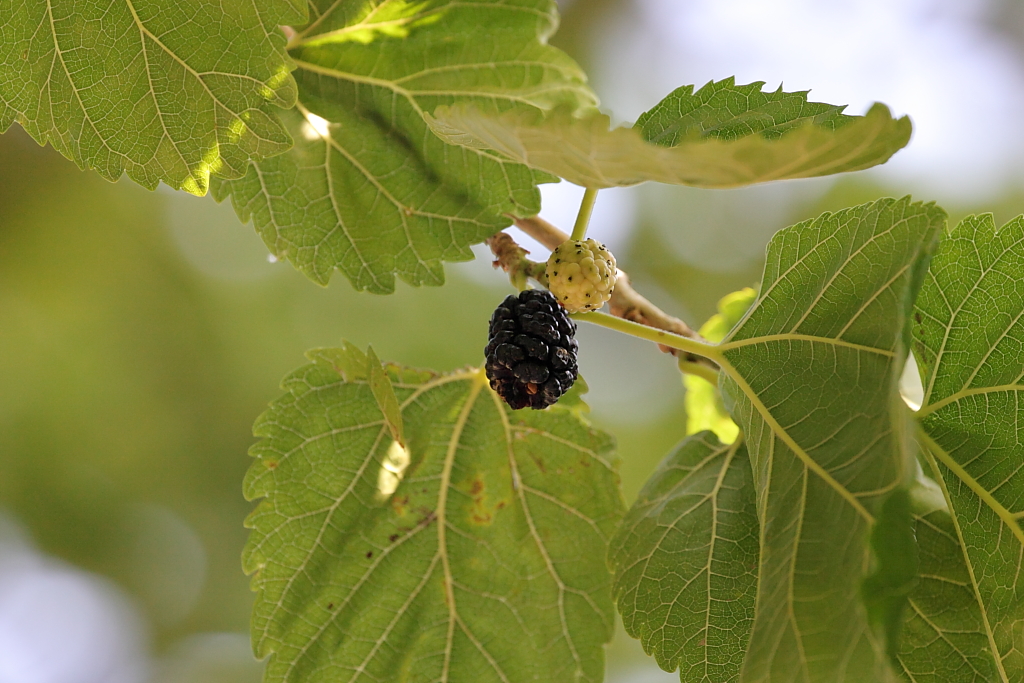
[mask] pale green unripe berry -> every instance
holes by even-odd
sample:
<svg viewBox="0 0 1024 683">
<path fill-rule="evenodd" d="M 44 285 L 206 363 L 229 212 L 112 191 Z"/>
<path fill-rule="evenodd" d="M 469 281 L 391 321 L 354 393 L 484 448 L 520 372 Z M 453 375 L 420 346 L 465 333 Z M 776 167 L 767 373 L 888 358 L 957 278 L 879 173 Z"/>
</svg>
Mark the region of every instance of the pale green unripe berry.
<svg viewBox="0 0 1024 683">
<path fill-rule="evenodd" d="M 598 309 L 609 300 L 616 282 L 617 273 L 615 258 L 604 245 L 591 238 L 580 241 L 567 240 L 554 250 L 547 261 L 546 270 L 549 291 L 555 296 L 559 303 L 571 313 L 591 311 Z"/>
</svg>

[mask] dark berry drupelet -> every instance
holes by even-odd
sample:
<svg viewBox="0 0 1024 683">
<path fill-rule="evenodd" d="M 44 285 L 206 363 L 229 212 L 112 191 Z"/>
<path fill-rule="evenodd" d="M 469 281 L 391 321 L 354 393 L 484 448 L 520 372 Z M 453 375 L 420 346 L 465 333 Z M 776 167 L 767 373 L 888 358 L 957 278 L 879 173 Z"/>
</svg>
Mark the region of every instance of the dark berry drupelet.
<svg viewBox="0 0 1024 683">
<path fill-rule="evenodd" d="M 490 320 L 489 339 L 486 349 L 486 373 L 492 389 L 514 409 L 529 407 L 539 410 L 553 404 L 570 388 L 577 378 L 577 343 L 574 338 L 576 325 L 550 292 L 542 290 L 525 290 L 517 296 L 509 295 L 495 310 Z"/>
</svg>

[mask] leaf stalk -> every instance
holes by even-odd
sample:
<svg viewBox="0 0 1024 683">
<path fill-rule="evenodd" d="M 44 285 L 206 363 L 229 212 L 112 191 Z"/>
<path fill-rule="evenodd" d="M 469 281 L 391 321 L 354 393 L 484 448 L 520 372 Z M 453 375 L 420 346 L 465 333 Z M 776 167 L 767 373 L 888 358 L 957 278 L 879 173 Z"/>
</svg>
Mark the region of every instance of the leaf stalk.
<svg viewBox="0 0 1024 683">
<path fill-rule="evenodd" d="M 570 239 L 574 241 L 581 241 L 585 239 L 587 230 L 596 200 L 599 189 L 591 188 L 586 188 Z"/>
<path fill-rule="evenodd" d="M 652 327 L 604 313 L 597 311 L 593 312 L 569 314 L 573 319 L 594 324 L 650 341 L 683 352 L 689 356 L 706 359 L 717 363 L 720 359 L 721 355 L 716 346 L 686 337 L 664 330 Z M 687 362 L 694 363 L 687 358 Z"/>
<path fill-rule="evenodd" d="M 617 281 L 609 303 L 611 315 L 646 326 L 666 331 L 707 345 L 706 340 L 681 320 L 664 312 L 636 291 L 632 286 L 627 273 L 619 268 Z M 539 216 L 528 218 L 516 218 L 511 216 L 517 227 L 552 251 L 569 238 L 564 232 Z M 679 356 L 681 352 L 678 348 L 665 344 L 660 344 L 660 349 L 664 352 Z M 702 363 L 715 370 L 713 362 L 696 356 L 684 358 L 688 361 Z"/>
</svg>

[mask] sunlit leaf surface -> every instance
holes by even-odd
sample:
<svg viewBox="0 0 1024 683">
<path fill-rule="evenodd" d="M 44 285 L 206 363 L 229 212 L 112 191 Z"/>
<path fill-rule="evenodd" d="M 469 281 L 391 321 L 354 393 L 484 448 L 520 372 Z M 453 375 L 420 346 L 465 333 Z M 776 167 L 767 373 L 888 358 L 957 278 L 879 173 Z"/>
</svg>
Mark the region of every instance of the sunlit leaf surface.
<svg viewBox="0 0 1024 683">
<path fill-rule="evenodd" d="M 814 219 L 780 231 L 769 245 L 761 295 L 745 319 L 720 346 L 726 404 L 742 430 L 751 459 L 762 533 L 756 614 L 741 677 L 742 681 L 881 681 L 889 674 L 884 635 L 872 629 L 860 591 L 870 560 L 869 532 L 885 498 L 903 482 L 912 462 L 906 436 L 905 412 L 895 387 L 906 355 L 901 342 L 914 293 L 946 215 L 939 207 L 904 200 L 881 200 Z"/>
<path fill-rule="evenodd" d="M 487 3 L 430 0 L 422 2 L 317 2 L 313 21 L 293 39 L 290 53 L 298 65 L 299 109 L 285 120 L 297 144 L 290 152 L 252 165 L 244 178 L 215 186 L 218 199 L 230 195 L 241 218 L 251 218 L 270 250 L 287 258 L 312 279 L 324 285 L 337 268 L 358 288 L 384 294 L 394 290 L 395 275 L 412 285 L 441 284 L 445 280 L 441 262 L 471 260 L 470 246 L 512 223 L 508 215 L 529 216 L 540 211 L 537 183 L 554 179 L 491 152 L 450 146 L 429 132 L 422 115 L 440 106 L 469 101 L 486 111 L 499 112 L 521 103 L 544 110 L 561 105 L 574 111 L 596 102 L 579 67 L 562 52 L 545 44 L 558 19 L 553 0 L 521 0 Z"/>
<path fill-rule="evenodd" d="M 893 119 L 885 105 L 875 104 L 864 117 L 841 115 L 842 107 L 808 102 L 805 93 L 761 92 L 761 83 L 737 86 L 731 79 L 709 83 L 695 93 L 690 85 L 678 89 L 641 117 L 634 127 L 609 130 L 609 117 L 593 112 L 582 115 L 562 109 L 547 113 L 526 106 L 502 113 L 485 110 L 473 102 L 438 108 L 429 119 L 432 130 L 446 141 L 472 149 L 495 150 L 512 159 L 586 187 L 601 188 L 651 181 L 714 188 L 735 187 L 778 179 L 813 177 L 863 169 L 883 163 L 908 143 L 912 127 L 908 118 Z"/>
<path fill-rule="evenodd" d="M 722 683 L 737 681 L 753 622 L 756 589 L 759 534 L 750 464 L 746 449 L 739 443 L 723 446 L 710 431 L 689 437 L 667 457 L 646 484 L 613 541 L 610 556 L 616 575 L 615 594 L 627 633 L 640 639 L 645 649 L 668 671 L 679 670 L 681 681 L 696 683 Z"/>
<path fill-rule="evenodd" d="M 605 562 L 608 541 L 623 513 L 617 476 L 610 463 L 611 438 L 588 427 L 576 406 L 512 412 L 488 389 L 482 371 L 468 370 L 445 375 L 388 366 L 389 377 L 401 408 L 407 451 L 394 443 L 367 378 L 365 355 L 348 346 L 311 352 L 311 362 L 285 379 L 286 392 L 255 425 L 263 440 L 252 450 L 257 459 L 246 479 L 246 496 L 264 499 L 247 522 L 253 530 L 243 561 L 258 593 L 253 615 L 254 644 L 260 657 L 270 655 L 266 680 L 295 682 L 446 681 L 459 682 L 602 681 L 604 643 L 610 638 L 614 621 L 610 575 Z"/>
<path fill-rule="evenodd" d="M 935 258 L 918 301 L 914 319 L 915 354 L 922 369 L 924 401 L 920 414 L 931 473 L 943 486 L 952 519 L 952 528 L 965 551 L 966 572 L 959 577 L 968 582 L 981 609 L 981 624 L 988 653 L 996 654 L 994 661 L 982 654 L 957 647 L 960 659 L 984 660 L 973 665 L 992 680 L 1019 681 L 1024 665 L 1024 533 L 1019 522 L 1024 515 L 1024 444 L 1021 433 L 1024 362 L 1024 217 L 1016 219 L 997 230 L 992 215 L 966 217 L 946 238 Z M 997 671 L 998 677 L 991 676 L 990 667 Z"/>
<path fill-rule="evenodd" d="M 289 136 L 277 118 L 278 107 L 292 107 L 297 95 L 278 25 L 304 22 L 305 9 L 297 0 L 163 2 L 159 0 L 117 0 L 46 2 L 30 0 L 0 0 L 0 132 L 16 120 L 41 144 L 49 142 L 65 156 L 113 181 L 124 173 L 150 190 L 160 182 L 200 195 L 205 194 L 211 174 L 226 178 L 242 176 L 248 161 L 283 152 L 290 146 Z"/>
</svg>

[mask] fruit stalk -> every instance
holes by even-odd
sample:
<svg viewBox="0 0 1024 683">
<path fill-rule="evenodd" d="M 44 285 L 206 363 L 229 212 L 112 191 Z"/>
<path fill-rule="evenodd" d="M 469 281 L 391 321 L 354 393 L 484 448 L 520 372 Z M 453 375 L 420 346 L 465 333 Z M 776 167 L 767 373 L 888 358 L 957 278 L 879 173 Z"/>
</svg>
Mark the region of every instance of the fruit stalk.
<svg viewBox="0 0 1024 683">
<path fill-rule="evenodd" d="M 596 189 L 587 188 L 584 194 L 571 237 L 572 241 L 580 241 L 585 238 L 587 229 L 596 201 L 598 190 Z"/>
<path fill-rule="evenodd" d="M 627 273 L 619 268 L 617 281 L 609 303 L 610 312 L 614 316 L 650 327 L 662 330 L 706 344 L 706 340 L 681 320 L 664 312 L 636 291 L 631 285 Z M 516 227 L 548 248 L 553 250 L 570 238 L 566 233 L 539 216 L 528 218 L 513 218 Z M 659 348 L 664 352 L 679 356 L 687 361 L 716 367 L 708 360 L 659 343 Z"/>
</svg>

